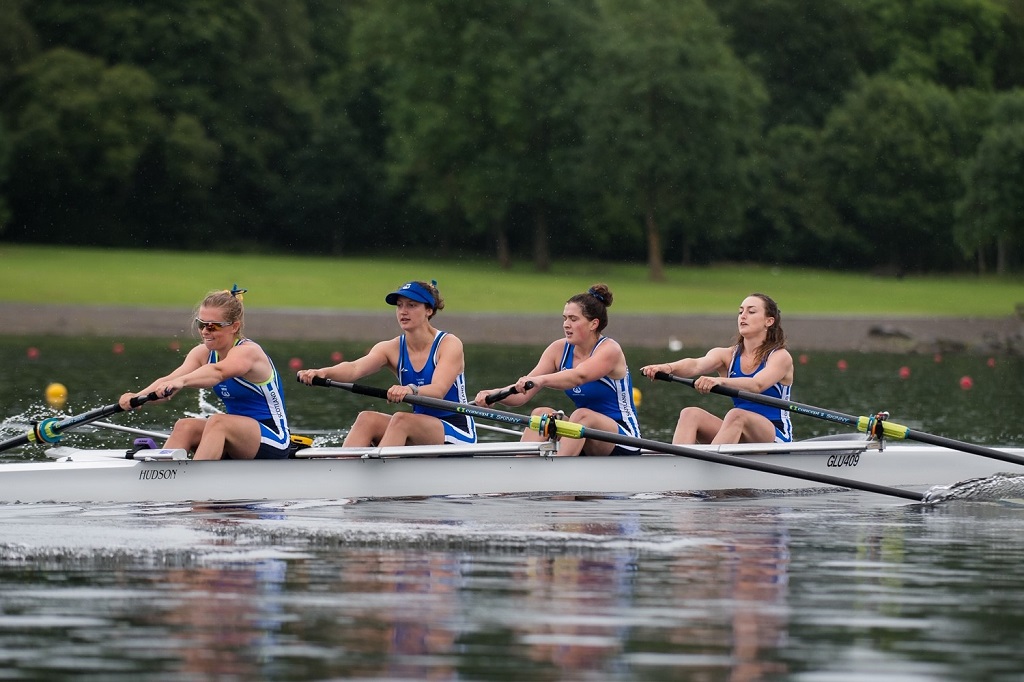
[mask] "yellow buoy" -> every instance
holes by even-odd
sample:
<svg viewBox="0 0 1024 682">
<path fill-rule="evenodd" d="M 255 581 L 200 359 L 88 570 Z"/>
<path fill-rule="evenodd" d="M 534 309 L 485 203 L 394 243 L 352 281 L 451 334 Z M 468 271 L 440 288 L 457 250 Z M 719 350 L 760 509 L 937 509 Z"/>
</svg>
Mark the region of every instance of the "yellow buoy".
<svg viewBox="0 0 1024 682">
<path fill-rule="evenodd" d="M 640 406 L 642 402 L 642 394 L 639 388 L 633 387 L 633 401 L 636 407 Z"/>
<path fill-rule="evenodd" d="M 52 408 L 59 409 L 63 408 L 67 400 L 68 394 L 67 388 L 62 383 L 51 383 L 46 387 L 45 392 L 46 401 Z"/>
</svg>

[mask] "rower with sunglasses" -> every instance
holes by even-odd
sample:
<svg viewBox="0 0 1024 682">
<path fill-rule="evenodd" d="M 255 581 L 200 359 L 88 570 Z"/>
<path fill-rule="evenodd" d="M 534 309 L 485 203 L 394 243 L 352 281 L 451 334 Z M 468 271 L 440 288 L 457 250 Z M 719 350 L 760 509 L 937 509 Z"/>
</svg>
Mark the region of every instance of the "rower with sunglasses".
<svg viewBox="0 0 1024 682">
<path fill-rule="evenodd" d="M 125 393 L 118 402 L 124 410 L 132 409 L 129 402 L 135 396 L 154 393 L 167 400 L 183 388 L 212 388 L 223 401 L 226 412 L 205 418 L 184 417 L 177 421 L 164 448 L 184 448 L 194 453 L 194 459 L 273 459 L 289 457 L 290 436 L 281 381 L 270 357 L 257 343 L 245 337 L 242 295 L 246 290 L 235 285 L 232 289 L 210 292 L 196 309 L 194 323 L 202 342 L 190 350 L 179 367 L 136 393 Z"/>
</svg>

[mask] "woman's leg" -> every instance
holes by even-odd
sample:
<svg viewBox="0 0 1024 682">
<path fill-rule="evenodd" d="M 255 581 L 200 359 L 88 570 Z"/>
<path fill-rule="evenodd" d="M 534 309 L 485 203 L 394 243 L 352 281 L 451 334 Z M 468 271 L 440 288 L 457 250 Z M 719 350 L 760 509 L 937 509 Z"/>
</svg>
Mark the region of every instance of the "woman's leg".
<svg viewBox="0 0 1024 682">
<path fill-rule="evenodd" d="M 681 411 L 672 440 L 672 444 L 710 444 L 721 428 L 723 421 L 700 407 L 687 407 Z"/>
</svg>

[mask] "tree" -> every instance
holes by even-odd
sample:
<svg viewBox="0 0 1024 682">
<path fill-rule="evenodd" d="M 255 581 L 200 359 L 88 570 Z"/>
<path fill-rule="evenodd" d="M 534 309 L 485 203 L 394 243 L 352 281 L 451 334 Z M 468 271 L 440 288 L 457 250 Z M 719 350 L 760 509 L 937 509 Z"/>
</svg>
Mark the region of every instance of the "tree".
<svg viewBox="0 0 1024 682">
<path fill-rule="evenodd" d="M 442 221 L 445 239 L 492 234 L 500 259 L 508 258 L 507 223 L 520 206 L 533 218 L 533 263 L 541 271 L 550 265 L 547 227 L 550 216 L 566 193 L 568 173 L 559 161 L 575 139 L 572 114 L 565 99 L 580 59 L 575 3 L 549 3 L 449 0 L 433 3 L 409 3 L 396 0 L 368 3 L 356 16 L 353 39 L 354 61 L 379 73 L 377 93 L 384 107 L 387 130 L 386 171 L 394 192 L 405 192 L 418 207 Z"/>
<path fill-rule="evenodd" d="M 11 139 L 1 121 L 0 123 L 0 235 L 2 235 L 7 225 L 11 218 L 11 209 L 7 198 L 1 189 L 5 186 L 10 174 Z"/>
<path fill-rule="evenodd" d="M 107 66 L 100 60 L 66 49 L 57 49 L 44 53 L 21 68 L 5 106 L 11 123 L 11 159 L 19 171 L 10 178 L 15 211 L 22 217 L 35 216 L 33 238 L 55 238 L 82 243 L 113 243 L 117 237 L 108 231 L 105 216 L 123 209 L 141 160 L 162 134 L 165 123 L 155 106 L 155 84 L 144 71 L 127 65 Z M 71 220 L 80 228 L 71 232 L 66 227 Z"/>
<path fill-rule="evenodd" d="M 966 156 L 970 138 L 955 96 L 946 89 L 930 83 L 902 81 L 886 75 L 864 79 L 829 116 L 822 133 L 822 171 L 831 188 L 830 199 L 847 225 L 860 238 L 860 249 L 850 253 L 848 265 L 871 265 L 893 271 L 942 269 L 963 264 L 952 240 L 953 205 L 963 189 L 958 163 Z"/>
<path fill-rule="evenodd" d="M 136 188 L 146 200 L 136 203 L 145 223 L 157 225 L 156 238 L 174 235 L 199 245 L 212 238 L 272 243 L 280 238 L 281 215 L 274 210 L 279 197 L 290 190 L 289 179 L 283 175 L 292 155 L 307 146 L 318 111 L 307 80 L 313 56 L 309 42 L 310 27 L 304 0 L 188 0 L 170 5 L 156 0 L 96 0 L 86 3 L 47 0 L 27 4 L 25 11 L 45 45 L 64 44 L 111 65 L 135 68 L 146 73 L 156 88 L 155 99 L 166 121 L 176 121 L 177 140 L 164 150 L 165 154 L 181 150 L 182 134 L 197 142 L 196 158 L 216 162 L 214 185 L 208 189 L 217 199 L 196 211 L 194 206 L 180 206 L 173 184 L 161 190 L 169 176 L 156 153 L 146 161 Z"/>
<path fill-rule="evenodd" d="M 975 153 L 966 165 L 964 172 L 965 193 L 956 206 L 956 241 L 967 255 L 977 255 L 980 270 L 985 271 L 984 251 L 994 246 L 996 253 L 996 272 L 1003 275 L 1008 271 L 1012 246 L 1024 243 L 1024 185 L 1020 182 L 1024 174 L 1024 90 L 1019 89 L 995 96 L 992 121 L 984 133 Z"/>
<path fill-rule="evenodd" d="M 769 254 L 776 262 L 814 263 L 818 265 L 830 264 L 855 245 L 855 236 L 843 224 L 830 201 L 827 181 L 821 172 L 821 134 L 817 130 L 801 126 L 783 126 L 772 128 L 758 147 L 752 165 L 753 203 L 748 215 L 748 228 L 743 241 L 751 252 Z"/>
<path fill-rule="evenodd" d="M 729 32 L 729 42 L 733 49 L 762 81 L 770 96 L 765 112 L 765 124 L 769 129 L 779 125 L 820 126 L 829 110 L 838 103 L 860 73 L 869 41 L 869 26 L 863 1 L 827 2 L 815 0 L 707 0 Z"/>
<path fill-rule="evenodd" d="M 1003 0 L 902 0 L 896 3 L 889 0 L 858 0 L 864 4 L 870 23 L 871 50 L 876 62 L 865 66 L 867 74 L 886 72 L 902 79 L 930 81 L 954 89 L 965 87 L 992 89 L 994 82 L 998 56 L 1007 36 L 1002 29 L 1006 12 Z"/>
<path fill-rule="evenodd" d="M 642 226 L 651 279 L 663 280 L 664 247 L 669 226 L 674 227 L 686 262 L 694 233 L 735 234 L 739 229 L 747 197 L 744 162 L 760 128 L 759 112 L 765 100 L 762 87 L 725 43 L 725 33 L 702 0 L 665 3 L 658 0 L 598 0 L 598 11 L 591 34 L 594 59 L 591 79 L 581 85 L 585 150 L 580 174 L 602 199 L 595 206 L 618 205 Z"/>
</svg>

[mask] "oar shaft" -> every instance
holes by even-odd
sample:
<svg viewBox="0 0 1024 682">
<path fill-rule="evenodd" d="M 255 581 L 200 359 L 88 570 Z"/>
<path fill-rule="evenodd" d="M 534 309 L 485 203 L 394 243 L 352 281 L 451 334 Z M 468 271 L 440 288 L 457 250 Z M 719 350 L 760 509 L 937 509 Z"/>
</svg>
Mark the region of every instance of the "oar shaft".
<svg viewBox="0 0 1024 682">
<path fill-rule="evenodd" d="M 821 483 L 831 486 L 862 490 L 920 502 L 923 495 L 902 489 L 852 480 L 790 468 L 759 461 L 690 448 L 588 428 L 572 422 L 555 420 L 556 432 L 561 436 L 575 438 L 585 438 L 675 455 L 731 466 Z M 470 416 L 521 425 L 534 429 L 539 429 L 543 417 L 530 416 L 417 395 L 407 395 L 403 402 L 465 414 Z M 386 399 L 388 393 L 383 389 L 356 384 L 337 382 L 328 379 L 314 378 L 312 384 L 340 388 L 359 394 Z"/>
<path fill-rule="evenodd" d="M 490 408 L 480 407 L 474 404 L 459 403 L 420 395 L 409 394 L 403 401 L 411 404 L 424 406 L 510 424 L 529 426 L 531 417 Z M 354 393 L 387 400 L 387 390 L 359 384 L 335 381 L 314 376 L 312 380 L 313 385 L 325 386 L 344 389 Z"/>
<path fill-rule="evenodd" d="M 96 421 L 92 423 L 92 427 L 98 427 L 136 435 L 157 438 L 167 439 L 170 435 L 169 433 L 148 430 L 125 426 L 103 421 Z"/>
<path fill-rule="evenodd" d="M 734 398 L 739 398 L 749 401 L 779 408 L 785 410 L 841 424 L 859 428 L 859 421 L 867 418 L 854 416 L 792 401 L 786 401 L 761 394 L 754 393 L 720 385 L 710 388 L 710 392 Z M 691 387 L 695 387 L 695 380 L 691 378 L 678 376 L 658 371 L 654 377 L 659 380 L 681 383 Z"/>
<path fill-rule="evenodd" d="M 923 500 L 921 494 L 889 486 L 851 480 L 839 477 L 786 467 L 756 460 L 745 459 L 739 460 L 736 456 L 704 451 L 677 445 L 671 445 L 642 438 L 631 437 L 612 432 L 602 431 L 579 426 L 579 438 L 588 438 L 631 447 L 638 447 L 691 458 L 794 478 L 817 482 L 832 486 L 855 489 L 898 497 L 919 502 Z"/>
</svg>

